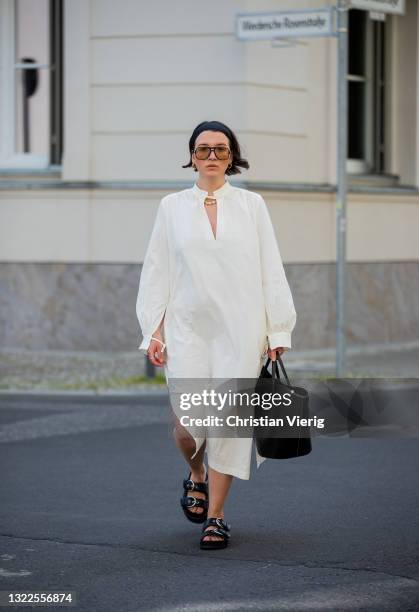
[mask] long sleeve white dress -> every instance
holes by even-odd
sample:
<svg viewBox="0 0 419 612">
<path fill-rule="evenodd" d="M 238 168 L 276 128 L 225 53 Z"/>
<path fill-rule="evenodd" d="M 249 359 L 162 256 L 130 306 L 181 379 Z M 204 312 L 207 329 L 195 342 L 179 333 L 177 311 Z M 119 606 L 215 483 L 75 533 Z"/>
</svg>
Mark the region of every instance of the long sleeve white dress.
<svg viewBox="0 0 419 612">
<path fill-rule="evenodd" d="M 195 183 L 191 188 L 167 195 L 161 200 L 143 264 L 136 306 L 136 311 L 143 337 L 139 349 L 146 354 L 152 336 L 164 317 L 162 333 L 166 346 L 166 362 L 164 369 L 166 380 L 181 378 L 258 378 L 268 348 L 291 347 L 291 334 L 296 322 L 296 312 L 268 209 L 262 195 L 233 185 L 227 179 L 223 186 L 213 192 L 217 202 L 217 220 L 215 237 L 203 202 L 209 194 Z M 218 471 L 249 480 L 253 438 L 208 438 L 206 448 L 209 466 Z M 196 447 L 195 456 L 205 439 L 194 437 Z M 264 461 L 255 448 L 257 467 Z"/>
</svg>

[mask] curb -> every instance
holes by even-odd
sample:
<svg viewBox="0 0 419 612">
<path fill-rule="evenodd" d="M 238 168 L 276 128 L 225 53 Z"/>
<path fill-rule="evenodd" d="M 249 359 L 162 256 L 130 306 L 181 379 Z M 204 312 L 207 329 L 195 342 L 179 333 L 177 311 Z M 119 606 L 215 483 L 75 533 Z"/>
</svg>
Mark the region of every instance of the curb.
<svg viewBox="0 0 419 612">
<path fill-rule="evenodd" d="M 84 403 L 101 403 L 102 405 L 118 403 L 119 404 L 132 404 L 133 402 L 155 404 L 159 404 L 162 400 L 169 399 L 168 387 L 163 389 L 149 390 L 150 389 L 126 391 L 128 390 L 105 390 L 101 391 L 83 390 L 78 391 L 34 390 L 15 390 L 13 389 L 0 391 L 0 402 L 5 401 L 20 402 L 25 401 L 49 403 L 58 402 L 70 404 L 82 401 Z M 388 384 L 390 380 L 405 381 L 405 386 L 404 390 L 415 390 L 419 389 L 419 377 L 410 377 L 404 378 L 395 376 L 383 377 L 383 382 L 387 381 L 387 385 L 385 391 L 392 392 L 399 387 Z M 366 377 L 360 377 L 360 379 L 371 379 L 375 380 L 382 377 L 376 377 L 372 376 Z M 350 380 L 357 380 L 356 376 L 355 378 Z"/>
<path fill-rule="evenodd" d="M 5 400 L 12 401 L 21 401 L 23 400 L 39 402 L 58 402 L 73 403 L 81 400 L 86 403 L 94 403 L 111 404 L 116 401 L 119 403 L 131 403 L 136 400 L 142 403 L 146 402 L 151 403 L 159 403 L 161 400 L 169 397 L 168 391 L 158 390 L 153 391 L 147 390 L 119 391 L 115 390 L 93 391 L 89 390 L 73 391 L 63 391 L 47 390 L 43 391 L 21 390 L 15 390 L 11 389 L 0 391 L 0 402 Z"/>
</svg>

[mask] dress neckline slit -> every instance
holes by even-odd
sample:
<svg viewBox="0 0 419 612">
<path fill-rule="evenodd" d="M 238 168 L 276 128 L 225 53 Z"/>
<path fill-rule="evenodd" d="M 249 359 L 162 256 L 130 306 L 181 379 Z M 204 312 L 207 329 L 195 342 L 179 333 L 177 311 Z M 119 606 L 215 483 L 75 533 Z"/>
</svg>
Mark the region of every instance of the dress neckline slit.
<svg viewBox="0 0 419 612">
<path fill-rule="evenodd" d="M 207 206 L 205 204 L 205 200 L 203 206 L 204 210 L 211 233 L 214 240 L 217 240 L 218 234 L 219 214 L 218 199 L 217 202 L 218 203 Z M 207 209 L 216 211 L 215 217 L 214 230 L 212 225 L 210 216 Z M 207 196 L 208 198 L 215 199 L 214 196 Z"/>
</svg>

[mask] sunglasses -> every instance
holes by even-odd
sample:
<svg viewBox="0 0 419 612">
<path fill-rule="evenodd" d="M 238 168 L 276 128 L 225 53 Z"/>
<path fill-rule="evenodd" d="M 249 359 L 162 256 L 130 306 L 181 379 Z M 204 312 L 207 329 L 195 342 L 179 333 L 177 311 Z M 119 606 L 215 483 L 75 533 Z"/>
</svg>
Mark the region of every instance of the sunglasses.
<svg viewBox="0 0 419 612">
<path fill-rule="evenodd" d="M 208 159 L 212 151 L 214 151 L 215 155 L 218 160 L 226 160 L 229 158 L 230 150 L 227 146 L 219 146 L 211 147 L 202 145 L 194 149 L 192 153 L 195 153 L 196 158 L 200 160 L 204 160 Z"/>
</svg>

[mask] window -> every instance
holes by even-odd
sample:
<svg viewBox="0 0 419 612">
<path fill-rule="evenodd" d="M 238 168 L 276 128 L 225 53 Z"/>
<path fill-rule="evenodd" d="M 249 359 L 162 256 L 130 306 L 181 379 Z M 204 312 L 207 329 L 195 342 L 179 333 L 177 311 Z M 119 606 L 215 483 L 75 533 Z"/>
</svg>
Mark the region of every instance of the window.
<svg viewBox="0 0 419 612">
<path fill-rule="evenodd" d="M 0 107 L 0 168 L 47 168 L 61 163 L 62 145 L 62 33 L 63 4 L 61 0 L 0 0 L 1 54 L 0 86 L 2 91 Z"/>
<path fill-rule="evenodd" d="M 372 20 L 367 11 L 353 9 L 349 11 L 348 27 L 348 164 L 348 171 L 354 173 L 383 173 L 385 166 L 385 109 L 384 105 L 386 84 L 385 77 L 385 22 Z"/>
</svg>

